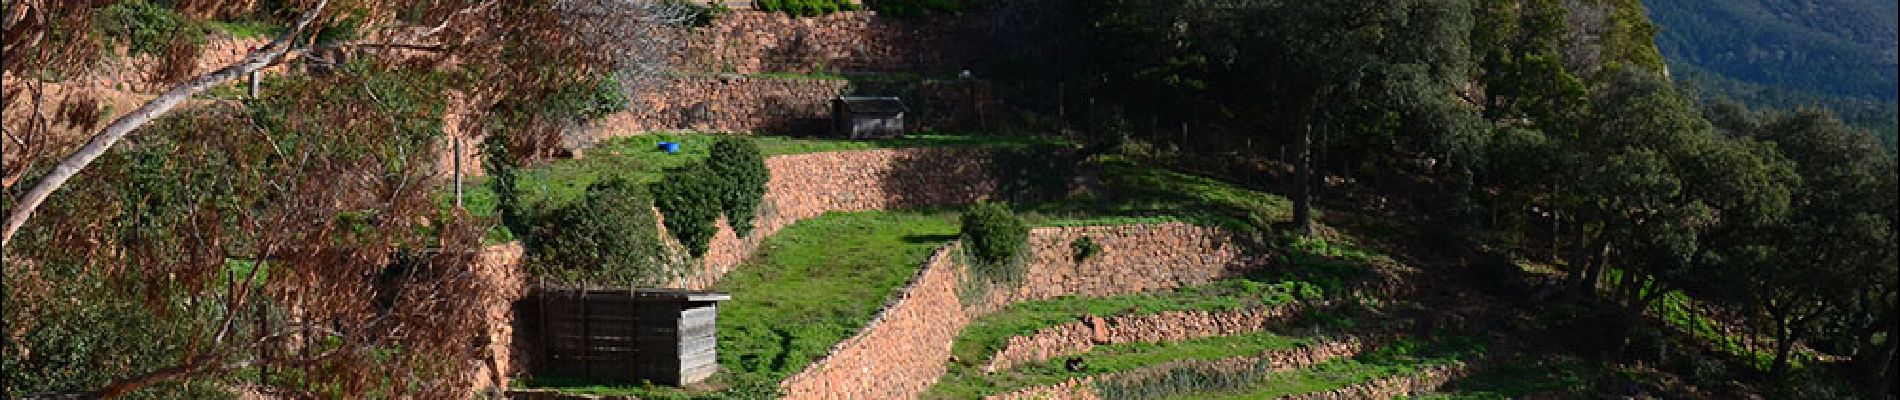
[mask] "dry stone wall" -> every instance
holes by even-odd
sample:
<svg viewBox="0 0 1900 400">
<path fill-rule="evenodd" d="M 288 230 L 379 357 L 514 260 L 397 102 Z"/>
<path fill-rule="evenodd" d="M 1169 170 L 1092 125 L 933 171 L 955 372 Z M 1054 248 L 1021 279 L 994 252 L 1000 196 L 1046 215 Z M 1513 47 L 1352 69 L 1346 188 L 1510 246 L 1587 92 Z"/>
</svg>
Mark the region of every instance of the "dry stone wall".
<svg viewBox="0 0 1900 400">
<path fill-rule="evenodd" d="M 1466 376 L 1470 370 L 1467 365 L 1460 363 L 1433 366 L 1414 373 L 1388 377 L 1329 391 L 1282 396 L 1280 400 L 1334 400 L 1385 399 L 1415 396 L 1436 391 L 1450 381 Z"/>
<path fill-rule="evenodd" d="M 1262 265 L 1241 253 L 1236 238 L 1219 230 L 1178 223 L 1150 225 L 1048 228 L 1033 229 L 1030 240 L 1033 252 L 1025 285 L 1045 284 L 1049 287 L 1011 291 L 991 290 L 993 297 L 978 308 L 963 302 L 955 287 L 964 278 L 951 255 L 956 243 L 938 251 L 893 303 L 856 335 L 840 343 L 826 357 L 780 383 L 791 398 L 909 398 L 919 395 L 944 374 L 954 338 L 972 319 L 1007 302 L 1070 295 L 1101 296 L 1203 283 Z M 1072 241 L 1086 235 L 1103 247 L 1102 254 L 1080 263 L 1073 261 Z M 840 201 L 857 204 L 862 199 L 834 197 L 810 202 L 824 205 Z M 872 204 L 891 199 L 874 197 Z"/>
<path fill-rule="evenodd" d="M 991 169 L 990 150 L 978 148 L 909 148 L 785 155 L 769 157 L 766 162 L 771 175 L 755 227 L 749 236 L 739 237 L 722 219 L 698 271 L 674 286 L 697 289 L 707 288 L 749 256 L 765 238 L 798 221 L 833 211 L 885 210 L 968 204 L 995 197 L 996 186 Z"/>
<path fill-rule="evenodd" d="M 1033 230 L 1029 242 L 1031 251 L 1022 285 L 1014 290 L 993 290 L 988 303 L 1000 305 L 1021 301 L 1045 299 L 1068 295 L 1099 297 L 1167 289 L 1201 284 L 1232 277 L 1264 265 L 1265 259 L 1246 254 L 1241 237 L 1225 230 L 1178 223 L 1108 226 L 1038 228 Z M 1100 246 L 1100 252 L 1078 262 L 1073 243 L 1085 237 Z"/>
<path fill-rule="evenodd" d="M 1270 371 L 1287 371 L 1315 365 L 1338 359 L 1357 356 L 1370 349 L 1376 340 L 1348 337 L 1296 348 L 1272 351 L 1254 356 L 1237 357 L 1213 361 L 1183 361 L 1161 364 L 1137 370 L 1098 376 L 1076 378 L 1054 385 L 1030 388 L 985 398 L 991 400 L 1066 399 L 1100 399 L 1093 386 L 1096 381 L 1125 382 L 1163 376 L 1175 370 L 1190 369 L 1209 371 L 1232 372 L 1252 369 L 1264 362 Z M 1360 398 L 1391 398 L 1391 396 Z"/>
<path fill-rule="evenodd" d="M 883 18 L 870 11 L 841 12 L 815 17 L 794 17 L 784 13 L 752 11 L 736 11 L 721 16 L 710 26 L 696 29 L 689 38 L 685 51 L 673 56 L 676 69 L 695 72 L 732 73 L 843 71 L 853 72 L 954 70 L 964 68 L 977 48 L 971 38 L 978 18 L 945 17 L 910 19 Z"/>
<path fill-rule="evenodd" d="M 832 131 L 831 100 L 840 95 L 896 96 L 903 99 L 910 110 L 905 114 L 906 128 L 911 131 L 957 131 L 983 128 L 995 116 L 997 105 L 990 84 L 980 80 L 918 80 L 885 82 L 853 81 L 837 78 L 757 77 L 726 74 L 670 77 L 642 90 L 630 100 L 628 109 L 581 126 L 579 135 L 589 141 L 636 135 L 656 131 L 733 132 L 810 136 L 828 135 Z"/>
<path fill-rule="evenodd" d="M 1218 336 L 1227 336 L 1261 331 L 1297 315 L 1306 309 L 1305 303 L 1292 303 L 1287 305 L 1226 311 L 1174 311 L 1154 314 L 1093 317 L 1044 329 L 1030 335 L 1009 338 L 1003 349 L 997 351 L 983 368 L 985 372 L 1004 370 L 1021 364 L 1038 362 L 1060 357 L 1086 353 L 1098 345 L 1125 343 L 1155 343 Z"/>
<path fill-rule="evenodd" d="M 727 75 L 723 76 L 685 76 L 669 78 L 631 100 L 627 112 L 604 119 L 604 136 L 623 136 L 648 131 L 677 130 L 732 132 L 809 133 L 822 132 L 829 124 L 830 100 L 848 91 L 849 81 L 834 79 L 767 78 Z"/>
<path fill-rule="evenodd" d="M 956 293 L 959 279 L 954 254 L 959 249 L 953 244 L 939 249 L 905 288 L 857 334 L 837 344 L 827 356 L 780 383 L 788 399 L 896 399 L 917 397 L 947 371 L 945 363 L 955 337 L 969 322 Z"/>
</svg>

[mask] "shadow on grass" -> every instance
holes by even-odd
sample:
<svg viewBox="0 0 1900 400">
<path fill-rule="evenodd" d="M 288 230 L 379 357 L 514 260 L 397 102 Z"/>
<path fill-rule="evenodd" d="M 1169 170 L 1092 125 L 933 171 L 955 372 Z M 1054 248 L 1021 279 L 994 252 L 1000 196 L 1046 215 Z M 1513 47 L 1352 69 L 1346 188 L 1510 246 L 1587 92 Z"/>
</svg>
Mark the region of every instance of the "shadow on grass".
<svg viewBox="0 0 1900 400">
<path fill-rule="evenodd" d="M 907 235 L 903 237 L 904 243 L 918 244 L 943 243 L 958 239 L 960 237 L 955 234 L 940 234 L 938 235 Z"/>
</svg>

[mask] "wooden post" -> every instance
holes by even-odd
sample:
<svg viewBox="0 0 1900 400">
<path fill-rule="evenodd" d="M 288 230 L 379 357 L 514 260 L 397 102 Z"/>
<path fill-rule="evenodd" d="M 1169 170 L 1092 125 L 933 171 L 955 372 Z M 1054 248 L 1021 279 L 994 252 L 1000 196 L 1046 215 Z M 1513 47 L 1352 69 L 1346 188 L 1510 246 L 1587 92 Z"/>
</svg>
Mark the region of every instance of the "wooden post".
<svg viewBox="0 0 1900 400">
<path fill-rule="evenodd" d="M 249 74 L 249 98 L 255 99 L 259 97 L 259 71 L 251 71 Z"/>
<path fill-rule="evenodd" d="M 463 146 L 463 139 L 459 136 L 451 136 L 453 151 L 453 158 L 454 202 L 454 207 L 459 210 L 463 208 L 463 197 L 464 193 L 463 186 L 464 181 L 463 176 L 463 167 L 462 165 L 464 153 Z"/>
</svg>

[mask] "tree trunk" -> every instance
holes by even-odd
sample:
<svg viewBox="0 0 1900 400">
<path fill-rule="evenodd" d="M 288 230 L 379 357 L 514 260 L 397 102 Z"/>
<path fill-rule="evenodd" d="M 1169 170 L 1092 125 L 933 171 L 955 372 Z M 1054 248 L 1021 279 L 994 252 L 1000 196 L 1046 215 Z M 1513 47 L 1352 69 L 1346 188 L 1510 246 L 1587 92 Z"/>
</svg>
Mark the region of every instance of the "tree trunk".
<svg viewBox="0 0 1900 400">
<path fill-rule="evenodd" d="M 1310 122 L 1303 122 L 1299 129 L 1299 136 L 1295 141 L 1294 162 L 1295 166 L 1293 223 L 1296 233 L 1301 236 L 1312 236 L 1312 174 L 1312 128 Z"/>
<path fill-rule="evenodd" d="M 1589 239 L 1585 229 L 1581 224 L 1573 223 L 1579 231 L 1576 251 L 1571 263 L 1569 289 L 1572 295 L 1593 295 L 1603 267 L 1607 260 L 1608 245 L 1606 239 L 1602 238 Z"/>
<path fill-rule="evenodd" d="M 4 247 L 44 201 L 67 181 L 131 132 L 171 110 L 185 100 L 217 84 L 243 76 L 273 63 L 290 49 L 291 39 L 299 34 L 327 4 L 327 0 L 321 0 L 300 17 L 289 31 L 258 51 L 253 52 L 242 60 L 173 88 L 151 101 L 115 120 L 92 138 L 82 148 L 59 163 L 36 184 L 19 198 L 5 220 L 4 230 L 0 232 L 0 247 Z"/>
<path fill-rule="evenodd" d="M 1784 316 L 1775 316 L 1776 331 L 1775 356 L 1769 370 L 1770 377 L 1779 378 L 1785 376 L 1788 363 L 1788 359 L 1792 349 L 1792 334 L 1793 328 Z"/>
</svg>

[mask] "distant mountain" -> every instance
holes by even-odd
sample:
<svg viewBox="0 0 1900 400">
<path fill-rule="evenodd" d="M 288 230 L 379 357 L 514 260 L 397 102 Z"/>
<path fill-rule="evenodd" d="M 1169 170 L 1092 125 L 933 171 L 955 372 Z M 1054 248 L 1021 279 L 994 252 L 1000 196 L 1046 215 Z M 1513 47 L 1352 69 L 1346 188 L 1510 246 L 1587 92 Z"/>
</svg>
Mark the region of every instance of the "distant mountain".
<svg viewBox="0 0 1900 400">
<path fill-rule="evenodd" d="M 1644 0 L 1652 18 L 1662 29 L 1656 41 L 1675 74 L 1703 89 L 1709 97 L 1731 97 L 1757 108 L 1785 109 L 1816 105 L 1835 109 L 1853 124 L 1875 131 L 1891 147 L 1894 141 L 1896 98 L 1900 98 L 1900 0 Z"/>
</svg>

